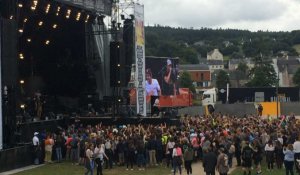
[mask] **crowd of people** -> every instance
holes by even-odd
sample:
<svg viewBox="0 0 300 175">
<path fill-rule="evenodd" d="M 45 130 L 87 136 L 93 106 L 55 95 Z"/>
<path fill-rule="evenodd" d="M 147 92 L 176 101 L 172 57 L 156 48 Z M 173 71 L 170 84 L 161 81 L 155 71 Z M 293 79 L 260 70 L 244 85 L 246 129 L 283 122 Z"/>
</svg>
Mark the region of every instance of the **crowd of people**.
<svg viewBox="0 0 300 175">
<path fill-rule="evenodd" d="M 233 159 L 235 158 L 238 166 L 242 167 L 244 175 L 250 175 L 252 170 L 257 174 L 262 174 L 261 165 L 262 160 L 266 161 L 268 167 L 268 171 L 273 171 L 275 164 L 277 169 L 282 169 L 284 164 L 287 175 L 292 174 L 298 169 L 298 162 L 300 158 L 300 122 L 293 115 L 289 116 L 283 116 L 277 119 L 273 118 L 264 118 L 254 115 L 250 115 L 243 117 L 230 116 L 219 114 L 215 114 L 212 116 L 190 116 L 186 115 L 181 117 L 179 126 L 170 126 L 166 124 L 155 125 L 147 124 L 126 125 L 114 126 L 104 126 L 100 124 L 93 126 L 84 126 L 80 124 L 74 124 L 66 128 L 54 133 L 39 132 L 34 133 L 33 139 L 35 159 L 36 164 L 43 162 L 60 162 L 68 160 L 75 165 L 84 165 L 87 170 L 85 174 L 93 174 L 93 170 L 97 169 L 97 175 L 102 175 L 103 166 L 108 169 L 118 166 L 123 167 L 127 170 L 144 170 L 149 167 L 154 167 L 162 165 L 170 168 L 174 175 L 177 173 L 182 174 L 182 169 L 183 165 L 188 175 L 193 173 L 191 164 L 195 161 L 202 161 L 203 168 L 207 175 L 214 175 L 216 170 L 221 175 L 226 175 L 233 166 Z"/>
</svg>

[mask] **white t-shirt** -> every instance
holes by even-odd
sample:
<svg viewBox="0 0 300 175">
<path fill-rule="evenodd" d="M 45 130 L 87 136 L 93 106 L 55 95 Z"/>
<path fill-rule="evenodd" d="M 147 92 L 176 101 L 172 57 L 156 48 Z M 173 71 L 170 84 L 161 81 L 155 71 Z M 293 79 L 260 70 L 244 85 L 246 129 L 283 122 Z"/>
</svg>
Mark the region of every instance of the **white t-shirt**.
<svg viewBox="0 0 300 175">
<path fill-rule="evenodd" d="M 152 83 L 150 85 L 148 81 L 146 81 L 146 94 L 149 95 L 151 94 L 153 96 L 159 96 L 160 86 L 157 80 L 156 79 L 152 79 Z"/>
<path fill-rule="evenodd" d="M 39 138 L 36 136 L 34 136 L 32 142 L 33 140 L 33 145 L 36 146 L 40 145 L 39 144 Z"/>
<path fill-rule="evenodd" d="M 300 141 L 295 141 L 293 145 L 294 151 L 296 153 L 300 153 Z"/>
</svg>

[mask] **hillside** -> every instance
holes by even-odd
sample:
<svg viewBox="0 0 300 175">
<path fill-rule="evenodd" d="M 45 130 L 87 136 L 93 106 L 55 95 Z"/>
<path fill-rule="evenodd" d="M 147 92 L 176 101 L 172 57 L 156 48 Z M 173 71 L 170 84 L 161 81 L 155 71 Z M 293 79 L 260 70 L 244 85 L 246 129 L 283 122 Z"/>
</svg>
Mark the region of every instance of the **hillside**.
<svg viewBox="0 0 300 175">
<path fill-rule="evenodd" d="M 203 28 L 198 30 L 192 29 L 176 28 L 157 26 L 152 27 L 145 27 L 146 49 L 146 56 L 154 55 L 157 56 L 175 57 L 180 57 L 180 63 L 185 64 L 199 63 L 199 58 L 206 58 L 206 53 L 217 47 L 223 54 L 225 56 L 229 58 L 241 59 L 245 57 L 255 57 L 262 54 L 265 57 L 281 56 L 283 50 L 291 56 L 294 56 L 300 53 L 300 42 L 300 31 L 284 32 L 270 32 L 264 31 L 252 32 L 245 30 L 223 29 L 215 29 Z M 296 47 L 292 46 L 296 45 Z"/>
</svg>

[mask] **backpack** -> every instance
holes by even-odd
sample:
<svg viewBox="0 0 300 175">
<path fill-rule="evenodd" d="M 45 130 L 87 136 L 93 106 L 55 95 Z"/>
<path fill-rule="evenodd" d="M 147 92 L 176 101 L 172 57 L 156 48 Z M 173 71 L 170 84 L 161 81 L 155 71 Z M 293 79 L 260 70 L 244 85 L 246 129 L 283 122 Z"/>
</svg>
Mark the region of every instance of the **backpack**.
<svg viewBox="0 0 300 175">
<path fill-rule="evenodd" d="M 182 151 L 180 147 L 177 147 L 176 150 L 177 156 L 182 156 Z"/>
<path fill-rule="evenodd" d="M 243 152 L 243 157 L 241 157 L 245 160 L 251 160 L 252 156 L 252 150 L 248 148 L 249 149 L 245 149 Z"/>
</svg>

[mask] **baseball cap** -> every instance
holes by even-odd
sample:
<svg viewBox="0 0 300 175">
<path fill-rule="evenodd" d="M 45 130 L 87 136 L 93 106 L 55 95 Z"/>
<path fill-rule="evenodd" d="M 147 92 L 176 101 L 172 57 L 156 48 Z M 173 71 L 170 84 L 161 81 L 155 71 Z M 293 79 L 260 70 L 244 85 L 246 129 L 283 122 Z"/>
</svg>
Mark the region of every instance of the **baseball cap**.
<svg viewBox="0 0 300 175">
<path fill-rule="evenodd" d="M 167 65 L 171 65 L 172 63 L 170 59 L 167 60 Z"/>
</svg>

